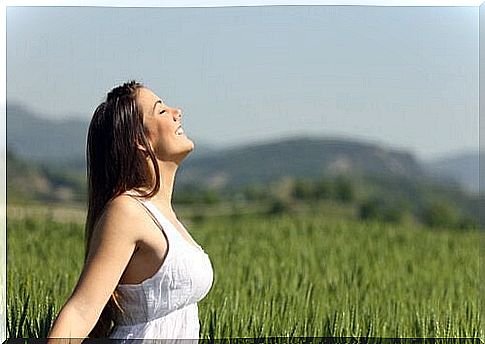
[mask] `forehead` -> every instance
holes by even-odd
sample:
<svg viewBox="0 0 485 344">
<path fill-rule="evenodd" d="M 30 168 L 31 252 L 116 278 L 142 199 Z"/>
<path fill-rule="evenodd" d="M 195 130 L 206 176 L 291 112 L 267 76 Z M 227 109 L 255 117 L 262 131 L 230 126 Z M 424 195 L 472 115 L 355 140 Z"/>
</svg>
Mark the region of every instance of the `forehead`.
<svg viewBox="0 0 485 344">
<path fill-rule="evenodd" d="M 143 112 L 149 112 L 153 110 L 153 107 L 156 101 L 160 100 L 160 96 L 159 98 L 154 92 L 147 88 L 140 88 L 137 95 L 137 99 L 139 103 L 142 107 L 143 108 Z"/>
</svg>

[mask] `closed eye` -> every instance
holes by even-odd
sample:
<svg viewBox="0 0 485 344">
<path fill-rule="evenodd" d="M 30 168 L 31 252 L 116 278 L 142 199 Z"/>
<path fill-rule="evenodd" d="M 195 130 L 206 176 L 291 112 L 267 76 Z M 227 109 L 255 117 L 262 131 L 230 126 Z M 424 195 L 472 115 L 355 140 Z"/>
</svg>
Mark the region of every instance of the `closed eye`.
<svg viewBox="0 0 485 344">
<path fill-rule="evenodd" d="M 161 108 L 163 105 L 162 99 L 161 101 L 160 99 L 158 100 L 154 103 L 153 110 L 154 112 L 157 105 L 158 104 L 159 104 Z M 161 109 L 160 114 L 162 114 L 167 110 L 162 110 Z"/>
</svg>

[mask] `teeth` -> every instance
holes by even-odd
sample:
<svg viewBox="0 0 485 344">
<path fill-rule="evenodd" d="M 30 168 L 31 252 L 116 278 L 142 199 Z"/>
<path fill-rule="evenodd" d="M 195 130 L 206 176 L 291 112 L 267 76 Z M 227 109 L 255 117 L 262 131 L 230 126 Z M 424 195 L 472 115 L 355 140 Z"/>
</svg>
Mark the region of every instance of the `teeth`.
<svg viewBox="0 0 485 344">
<path fill-rule="evenodd" d="M 182 127 L 179 127 L 176 132 L 177 135 L 181 135 L 185 132 L 184 131 Z"/>
</svg>

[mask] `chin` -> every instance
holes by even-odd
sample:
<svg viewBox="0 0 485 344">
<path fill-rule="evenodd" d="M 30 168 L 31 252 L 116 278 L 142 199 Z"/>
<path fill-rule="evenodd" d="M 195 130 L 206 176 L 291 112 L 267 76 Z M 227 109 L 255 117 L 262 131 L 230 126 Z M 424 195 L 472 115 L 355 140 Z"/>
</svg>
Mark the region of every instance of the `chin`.
<svg viewBox="0 0 485 344">
<path fill-rule="evenodd" d="M 192 152 L 194 150 L 195 146 L 194 142 L 190 139 L 188 138 L 186 139 L 190 142 L 189 147 L 189 152 Z"/>
<path fill-rule="evenodd" d="M 190 141 L 186 144 L 181 154 L 183 157 L 184 158 L 194 150 L 195 146 L 193 142 L 189 139 L 187 140 Z"/>
</svg>

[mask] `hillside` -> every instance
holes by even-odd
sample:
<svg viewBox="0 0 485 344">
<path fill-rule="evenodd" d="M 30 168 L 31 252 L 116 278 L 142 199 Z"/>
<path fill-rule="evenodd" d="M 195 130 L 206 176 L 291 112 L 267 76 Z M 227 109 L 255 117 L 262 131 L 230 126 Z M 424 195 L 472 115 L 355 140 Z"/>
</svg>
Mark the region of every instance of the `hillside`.
<svg viewBox="0 0 485 344">
<path fill-rule="evenodd" d="M 87 120 L 72 119 L 56 120 L 50 120 L 20 104 L 8 102 L 7 107 L 7 146 L 10 151 L 13 152 L 21 158 L 38 162 L 44 162 L 56 164 L 65 168 L 67 167 L 75 169 L 79 171 L 85 171 L 85 156 L 86 140 L 89 124 Z M 197 143 L 197 155 L 202 156 L 215 150 L 213 147 L 204 143 Z"/>
<path fill-rule="evenodd" d="M 30 162 L 21 159 L 8 150 L 7 153 L 7 203 L 13 204 L 39 202 L 43 203 L 48 202 L 83 202 L 86 194 L 85 181 L 85 177 L 82 173 L 68 169 L 53 168 L 45 164 Z"/>
<path fill-rule="evenodd" d="M 202 158 L 187 159 L 181 167 L 177 179 L 181 185 L 197 183 L 202 183 L 215 188 L 235 187 L 251 183 L 267 183 L 286 176 L 297 177 L 314 178 L 326 175 L 348 174 L 353 175 L 369 174 L 382 175 L 396 175 L 410 178 L 421 177 L 425 175 L 421 167 L 410 153 L 406 152 L 389 150 L 379 146 L 362 142 L 328 138 L 322 138 L 297 137 L 274 142 L 240 147 L 222 151 Z"/>
<path fill-rule="evenodd" d="M 24 159 L 36 161 L 51 162 L 62 161 L 64 165 L 73 167 L 82 168 L 85 154 L 85 138 L 87 133 L 88 123 L 80 120 L 69 120 L 55 121 L 42 118 L 25 107 L 18 104 L 13 104 L 7 103 L 7 146 L 10 151 L 15 153 Z"/>
<path fill-rule="evenodd" d="M 286 176 L 315 178 L 322 175 L 353 174 L 395 175 L 411 178 L 426 176 L 446 184 L 457 182 L 469 192 L 478 191 L 478 153 L 466 153 L 447 156 L 429 161 L 419 161 L 411 154 L 405 151 L 390 150 L 380 146 L 364 142 L 322 137 L 296 137 L 271 142 L 239 146 L 231 149 L 221 150 L 194 137 L 196 148 L 180 167 L 176 183 L 182 187 L 202 184 L 212 188 L 222 188 L 238 186 L 256 182 L 263 183 Z M 7 106 L 7 148 L 23 160 L 48 164 L 52 170 L 71 170 L 80 175 L 85 175 L 85 149 L 88 121 L 73 119 L 58 121 L 50 120 L 20 104 L 9 102 Z"/>
<path fill-rule="evenodd" d="M 437 179 L 453 179 L 460 182 L 462 185 L 468 192 L 477 194 L 479 189 L 479 159 L 483 159 L 485 162 L 485 155 L 477 152 L 465 152 L 461 154 L 455 154 L 431 160 L 423 164 L 425 171 L 431 176 Z"/>
<path fill-rule="evenodd" d="M 204 156 L 189 155 L 179 169 L 175 185 L 181 189 L 195 185 L 216 190 L 239 188 L 251 184 L 264 185 L 286 177 L 295 178 L 314 179 L 326 176 L 346 175 L 356 178 L 371 176 L 375 181 L 400 178 L 412 184 L 417 182 L 440 183 L 458 188 L 458 184 L 452 179 L 435 178 L 413 156 L 407 152 L 390 150 L 379 146 L 362 142 L 325 138 L 311 138 L 306 137 L 288 139 L 270 143 L 239 147 L 214 153 L 208 153 Z M 30 186 L 34 192 L 50 194 L 48 184 L 65 188 L 72 186 L 79 190 L 84 189 L 85 179 L 85 168 L 82 164 L 64 163 L 57 161 L 38 162 L 33 159 L 27 160 L 9 148 L 8 161 L 8 183 L 17 186 L 20 191 L 24 187 L 26 179 L 33 178 L 38 183 Z"/>
</svg>

